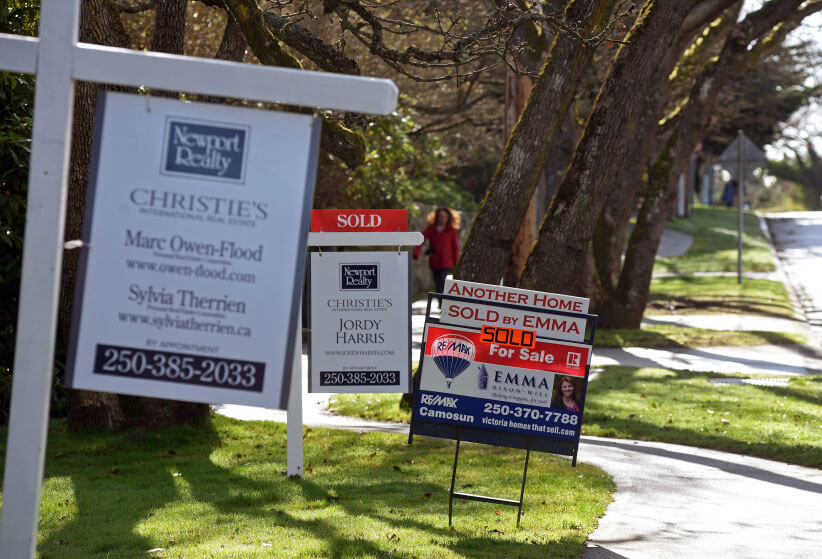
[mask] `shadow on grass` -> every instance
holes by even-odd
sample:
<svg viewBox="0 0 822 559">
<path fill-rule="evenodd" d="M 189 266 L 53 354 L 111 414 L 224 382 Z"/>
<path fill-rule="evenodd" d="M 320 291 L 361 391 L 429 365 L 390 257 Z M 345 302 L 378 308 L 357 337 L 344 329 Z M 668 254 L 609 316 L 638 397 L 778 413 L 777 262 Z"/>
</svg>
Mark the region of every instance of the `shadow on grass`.
<svg viewBox="0 0 822 559">
<path fill-rule="evenodd" d="M 580 543 L 572 539 L 538 543 L 503 541 L 492 534 L 466 537 L 446 527 L 447 501 L 439 503 L 448 480 L 441 485 L 406 478 L 406 474 L 416 474 L 411 466 L 396 469 L 399 452 L 375 458 L 373 467 L 382 477 L 397 476 L 396 481 L 373 484 L 366 471 L 354 474 L 351 481 L 324 483 L 310 479 L 288 479 L 278 474 L 286 459 L 278 441 L 271 443 L 272 430 L 260 434 L 269 437 L 265 447 L 252 456 L 239 453 L 231 457 L 229 466 L 215 465 L 210 455 L 218 448 L 232 445 L 229 433 L 220 431 L 210 422 L 202 427 L 117 436 L 91 436 L 96 443 L 73 447 L 69 436 L 49 452 L 46 477 L 70 477 L 77 509 L 72 519 L 51 528 L 41 528 L 40 557 L 144 557 L 149 549 L 165 546 L 173 557 L 173 544 L 139 534 L 140 524 L 163 513 L 163 508 L 181 502 L 179 483 L 184 483 L 189 503 L 209 505 L 232 523 L 209 537 L 227 539 L 236 522 L 238 532 L 245 519 L 264 518 L 270 526 L 291 530 L 293 539 L 310 537 L 321 541 L 320 556 L 336 558 L 373 557 L 427 557 L 424 551 L 416 556 L 395 548 L 389 534 L 376 540 L 350 534 L 351 527 L 320 519 L 307 518 L 312 508 L 341 507 L 350 518 L 368 517 L 385 525 L 388 532 L 405 528 L 419 530 L 443 540 L 438 544 L 466 557 L 484 558 L 492 548 L 496 557 L 533 556 L 566 556 L 580 553 Z M 436 500 L 443 512 L 443 524 L 420 521 L 412 511 L 422 505 L 407 501 L 412 494 L 427 504 Z M 170 528 L 180 543 L 207 545 L 209 541 L 172 524 Z M 273 469 L 261 479 L 253 479 L 236 471 L 245 464 Z M 398 501 L 411 512 L 395 517 L 385 514 L 386 504 Z M 289 505 L 296 497 L 309 505 L 298 508 L 307 514 L 296 513 Z M 248 534 L 237 533 L 238 542 L 248 543 Z M 93 472 L 88 469 L 104 463 L 103 471 Z M 314 469 L 323 468 L 318 459 Z M 286 434 L 274 431 L 275 438 Z"/>
</svg>

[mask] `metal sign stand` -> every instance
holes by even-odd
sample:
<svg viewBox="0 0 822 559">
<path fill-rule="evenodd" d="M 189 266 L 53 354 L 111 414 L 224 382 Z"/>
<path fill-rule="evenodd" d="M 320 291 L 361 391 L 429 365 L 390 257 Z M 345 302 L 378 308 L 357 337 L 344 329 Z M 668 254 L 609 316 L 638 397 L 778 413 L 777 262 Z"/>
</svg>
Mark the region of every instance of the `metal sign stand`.
<svg viewBox="0 0 822 559">
<path fill-rule="evenodd" d="M 517 507 L 517 515 L 516 526 L 519 528 L 522 512 L 522 508 L 530 454 L 530 446 L 526 447 L 526 454 L 519 500 L 506 499 L 495 497 L 456 492 L 454 491 L 460 446 L 459 433 L 456 442 L 456 446 L 449 497 L 448 526 L 452 526 L 453 501 L 455 498 L 460 499 L 491 503 L 500 505 Z"/>
<path fill-rule="evenodd" d="M 453 515 L 453 499 L 469 500 L 507 506 L 517 507 L 517 529 L 520 525 L 530 454 L 531 449 L 569 456 L 572 467 L 576 467 L 581 433 L 581 428 L 570 444 L 556 442 L 549 444 L 539 439 L 525 437 L 521 445 L 511 445 L 501 441 L 491 442 L 478 438 L 472 428 L 465 429 L 459 426 L 453 427 L 454 431 L 449 432 L 438 427 L 432 430 L 419 428 L 425 423 L 420 422 L 415 426 L 413 419 L 409 431 L 408 444 L 412 446 L 414 434 L 456 440 L 456 445 L 449 496 L 448 525 L 452 527 Z M 466 440 L 483 444 L 495 444 L 512 448 L 524 448 L 526 452 L 519 500 L 457 492 L 455 488 L 460 446 L 464 436 L 468 436 Z M 458 301 L 470 301 L 471 299 L 458 296 L 429 293 L 426 310 L 426 325 L 431 318 L 432 302 L 435 297 Z M 425 351 L 425 338 L 420 349 L 419 369 L 413 384 L 413 392 L 416 398 L 421 389 L 421 369 Z M 597 326 L 597 316 L 577 313 L 586 317 L 590 322 L 590 331 L 584 342 L 592 345 Z M 590 367 L 590 363 L 586 365 L 585 378 L 581 400 L 584 404 Z M 574 317 L 575 313 L 554 311 L 554 314 Z M 496 302 L 484 302 L 492 306 L 507 306 Z M 440 324 L 439 319 L 433 319 L 435 324 Z"/>
<path fill-rule="evenodd" d="M 80 0 L 42 0 L 39 39 L 0 34 L 0 70 L 36 74 L 36 83 L 25 237 L 14 368 L 0 531 L 0 558 L 34 558 L 45 454 L 62 257 L 74 85 L 75 80 L 183 91 L 285 104 L 377 114 L 389 114 L 397 104 L 398 90 L 391 80 L 306 71 L 107 47 L 78 42 Z"/>
</svg>

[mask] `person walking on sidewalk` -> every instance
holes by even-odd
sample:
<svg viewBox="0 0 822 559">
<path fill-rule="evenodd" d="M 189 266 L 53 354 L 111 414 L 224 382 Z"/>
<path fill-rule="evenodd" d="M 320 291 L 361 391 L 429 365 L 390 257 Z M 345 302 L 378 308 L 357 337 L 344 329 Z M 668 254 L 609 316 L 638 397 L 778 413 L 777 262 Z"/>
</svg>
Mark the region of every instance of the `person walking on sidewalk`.
<svg viewBox="0 0 822 559">
<path fill-rule="evenodd" d="M 432 273 L 437 292 L 442 294 L 446 277 L 452 273 L 459 257 L 458 231 L 459 225 L 459 216 L 452 210 L 445 206 L 440 206 L 428 216 L 429 224 L 423 232 L 424 240 L 422 244 L 414 248 L 413 258 L 417 259 L 426 239 L 429 244 L 428 248 L 425 252 L 429 257 L 429 267 Z"/>
</svg>

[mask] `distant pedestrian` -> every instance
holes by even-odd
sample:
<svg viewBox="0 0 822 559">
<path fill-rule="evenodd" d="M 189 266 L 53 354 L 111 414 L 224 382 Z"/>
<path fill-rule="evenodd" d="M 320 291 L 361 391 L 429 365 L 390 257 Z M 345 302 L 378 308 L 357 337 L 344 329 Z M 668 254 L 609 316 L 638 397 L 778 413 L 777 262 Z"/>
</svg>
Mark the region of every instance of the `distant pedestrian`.
<svg viewBox="0 0 822 559">
<path fill-rule="evenodd" d="M 452 273 L 459 257 L 458 231 L 459 225 L 459 216 L 450 208 L 441 206 L 429 214 L 428 219 L 429 224 L 423 232 L 424 242 L 413 250 L 413 258 L 417 259 L 426 239 L 428 243 L 428 247 L 425 252 L 429 257 L 429 268 L 431 269 L 437 293 L 443 293 L 446 277 Z"/>
<path fill-rule="evenodd" d="M 732 207 L 735 205 L 735 201 L 737 194 L 738 188 L 738 184 L 735 179 L 731 179 L 730 181 L 725 184 L 721 198 L 723 204 L 728 207 Z"/>
</svg>

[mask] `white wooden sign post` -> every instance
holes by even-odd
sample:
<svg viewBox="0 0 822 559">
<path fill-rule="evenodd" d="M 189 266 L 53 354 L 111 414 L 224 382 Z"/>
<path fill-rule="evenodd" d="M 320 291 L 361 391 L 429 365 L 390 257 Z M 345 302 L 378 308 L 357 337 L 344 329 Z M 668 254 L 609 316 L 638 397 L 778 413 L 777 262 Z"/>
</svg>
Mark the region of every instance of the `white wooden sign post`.
<svg viewBox="0 0 822 559">
<path fill-rule="evenodd" d="M 258 101 L 386 115 L 395 108 L 399 91 L 390 80 L 286 69 L 98 46 L 78 42 L 80 0 L 41 0 L 40 39 L 0 34 L 0 70 L 37 74 L 23 261 L 11 404 L 0 523 L 0 558 L 34 558 L 45 452 L 62 255 L 74 81 L 79 80 L 250 99 Z M 291 386 L 300 387 L 299 377 Z"/>
<path fill-rule="evenodd" d="M 387 231 L 383 229 L 369 230 L 370 226 L 366 225 L 348 231 L 335 229 L 331 232 L 309 232 L 308 247 L 336 247 L 387 246 L 400 248 L 422 244 L 424 239 L 421 233 L 404 231 Z M 291 393 L 287 415 L 287 476 L 303 476 L 303 427 L 302 396 L 304 392 L 302 382 L 302 364 L 301 360 L 302 344 L 301 336 L 297 336 L 294 351 L 292 383 L 290 387 Z M 368 213 L 368 210 L 336 210 L 345 216 Z M 302 331 L 301 313 L 298 318 L 298 332 Z M 319 210 L 314 213 L 333 212 L 335 210 Z M 407 216 L 403 217 L 407 225 Z M 312 229 L 315 228 L 312 218 Z"/>
</svg>

